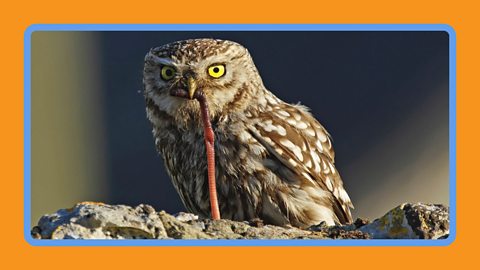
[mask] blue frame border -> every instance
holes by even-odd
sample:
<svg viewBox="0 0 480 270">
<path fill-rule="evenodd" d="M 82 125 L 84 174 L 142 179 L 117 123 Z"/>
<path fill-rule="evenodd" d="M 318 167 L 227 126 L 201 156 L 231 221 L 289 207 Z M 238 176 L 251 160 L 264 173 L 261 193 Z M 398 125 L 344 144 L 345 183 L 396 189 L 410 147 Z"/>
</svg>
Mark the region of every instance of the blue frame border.
<svg viewBox="0 0 480 270">
<path fill-rule="evenodd" d="M 456 102 L 456 31 L 449 25 L 441 24 L 306 24 L 155 24 L 36 24 L 28 27 L 24 34 L 24 236 L 26 241 L 33 246 L 445 246 L 449 245 L 455 240 L 457 227 L 456 220 Z M 433 240 L 411 239 L 382 239 L 360 240 L 347 239 L 329 240 L 262 240 L 258 239 L 252 240 L 126 240 L 39 240 L 31 237 L 30 230 L 32 226 L 30 218 L 31 208 L 31 34 L 36 31 L 442 31 L 448 33 L 449 37 L 449 189 L 450 211 L 450 236 L 446 239 Z"/>
</svg>

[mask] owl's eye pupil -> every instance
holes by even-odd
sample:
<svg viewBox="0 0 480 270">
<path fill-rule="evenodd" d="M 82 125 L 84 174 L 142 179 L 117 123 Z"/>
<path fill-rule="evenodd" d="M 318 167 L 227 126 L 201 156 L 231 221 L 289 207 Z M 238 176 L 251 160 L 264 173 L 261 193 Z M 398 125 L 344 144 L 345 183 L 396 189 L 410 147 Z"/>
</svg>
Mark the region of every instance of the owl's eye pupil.
<svg viewBox="0 0 480 270">
<path fill-rule="evenodd" d="M 214 67 L 213 70 L 214 73 L 217 73 L 221 70 L 217 67 Z"/>
<path fill-rule="evenodd" d="M 169 77 L 173 75 L 173 71 L 171 69 L 167 69 L 165 72 L 168 77 L 169 75 Z"/>
</svg>

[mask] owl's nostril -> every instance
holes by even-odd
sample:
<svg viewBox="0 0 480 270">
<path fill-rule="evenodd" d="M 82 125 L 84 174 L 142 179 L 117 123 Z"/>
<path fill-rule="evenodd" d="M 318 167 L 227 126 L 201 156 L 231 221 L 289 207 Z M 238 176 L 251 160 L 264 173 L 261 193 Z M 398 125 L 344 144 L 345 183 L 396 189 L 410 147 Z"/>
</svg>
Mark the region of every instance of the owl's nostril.
<svg viewBox="0 0 480 270">
<path fill-rule="evenodd" d="M 183 74 L 183 78 L 186 82 L 188 78 L 192 78 L 196 79 L 196 75 L 194 71 L 190 70 L 186 70 L 188 71 L 185 71 L 181 74 Z"/>
</svg>

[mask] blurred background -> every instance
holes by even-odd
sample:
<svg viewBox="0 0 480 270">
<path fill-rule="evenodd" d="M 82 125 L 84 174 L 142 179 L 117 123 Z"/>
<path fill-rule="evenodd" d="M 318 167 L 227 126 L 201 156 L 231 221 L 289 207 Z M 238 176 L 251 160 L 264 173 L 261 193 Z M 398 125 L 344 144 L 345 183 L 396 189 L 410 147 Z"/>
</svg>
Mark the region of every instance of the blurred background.
<svg viewBox="0 0 480 270">
<path fill-rule="evenodd" d="M 134 205 L 145 203 L 172 213 L 185 210 L 165 171 L 161 157 L 155 151 L 150 124 L 145 116 L 145 106 L 142 92 L 142 73 L 144 56 L 150 48 L 183 39 L 209 37 L 237 41 L 249 49 L 268 89 L 287 102 L 306 104 L 331 134 L 336 152 L 336 165 L 343 177 L 346 188 L 355 206 L 354 216 L 375 218 L 403 202 L 449 203 L 448 190 L 449 175 L 448 130 L 448 85 L 449 81 L 448 34 L 443 32 L 132 32 L 48 32 L 37 31 L 32 34 L 32 116 L 32 182 L 31 217 L 34 224 L 43 214 L 70 207 L 79 201 L 100 201 L 105 203 Z"/>
</svg>

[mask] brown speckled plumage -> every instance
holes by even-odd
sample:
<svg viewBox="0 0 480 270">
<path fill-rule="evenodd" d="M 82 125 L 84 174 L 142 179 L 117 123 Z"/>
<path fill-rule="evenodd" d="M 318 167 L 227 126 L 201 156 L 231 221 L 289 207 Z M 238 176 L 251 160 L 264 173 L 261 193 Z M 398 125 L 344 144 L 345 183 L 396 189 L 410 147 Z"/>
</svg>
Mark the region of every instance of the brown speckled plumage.
<svg viewBox="0 0 480 270">
<path fill-rule="evenodd" d="M 163 157 L 168 173 L 186 208 L 190 211 L 205 217 L 210 217 L 210 211 L 204 138 L 198 102 L 169 95 L 171 89 L 177 87 L 184 88 L 187 84 L 187 77 L 192 77 L 198 88 L 203 90 L 207 98 L 215 136 L 216 171 L 218 199 L 222 218 L 237 220 L 261 219 L 268 223 L 279 225 L 289 224 L 299 227 L 307 227 L 324 221 L 329 224 L 352 222 L 350 210 L 353 206 L 344 188 L 339 174 L 334 165 L 334 154 L 329 134 L 309 112 L 306 107 L 283 102 L 266 89 L 247 50 L 236 42 L 208 39 L 196 39 L 176 42 L 152 49 L 145 57 L 144 82 L 148 118 L 152 123 L 156 147 Z M 209 76 L 206 70 L 213 64 L 224 65 L 226 72 L 220 79 Z M 173 67 L 175 71 L 174 79 L 164 80 L 160 75 L 160 68 L 165 65 Z"/>
</svg>

